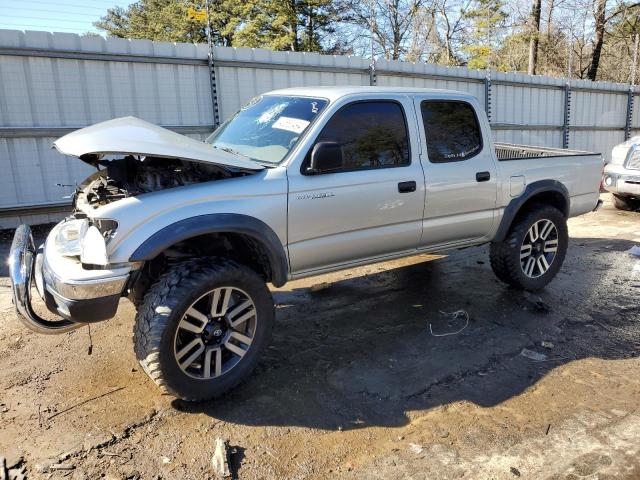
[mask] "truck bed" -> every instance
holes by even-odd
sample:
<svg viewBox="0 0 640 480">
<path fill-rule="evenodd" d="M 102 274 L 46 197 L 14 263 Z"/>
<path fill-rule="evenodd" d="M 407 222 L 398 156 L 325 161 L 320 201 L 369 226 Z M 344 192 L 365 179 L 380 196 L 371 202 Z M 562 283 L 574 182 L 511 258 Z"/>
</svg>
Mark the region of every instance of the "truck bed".
<svg viewBox="0 0 640 480">
<path fill-rule="evenodd" d="M 594 155 L 594 152 L 589 152 L 559 148 L 542 147 L 496 142 L 494 145 L 496 156 L 499 161 L 516 160 L 521 159 L 547 157 L 559 157 L 579 155 Z"/>
<path fill-rule="evenodd" d="M 567 190 L 570 200 L 570 217 L 590 212 L 596 205 L 599 194 L 599 184 L 601 179 L 603 164 L 602 155 L 598 153 L 584 152 L 574 150 L 496 143 L 494 147 L 499 164 L 500 175 L 505 179 L 505 187 L 501 190 L 500 204 L 505 206 L 520 193 L 518 186 L 523 189 L 526 185 L 541 181 L 551 180 L 562 184 Z"/>
</svg>

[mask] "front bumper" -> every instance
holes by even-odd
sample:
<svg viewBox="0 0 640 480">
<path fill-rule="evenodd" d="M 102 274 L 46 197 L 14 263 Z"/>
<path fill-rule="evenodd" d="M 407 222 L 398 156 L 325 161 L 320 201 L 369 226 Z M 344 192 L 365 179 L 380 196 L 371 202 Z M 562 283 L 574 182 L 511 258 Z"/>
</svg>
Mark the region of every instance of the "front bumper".
<svg viewBox="0 0 640 480">
<path fill-rule="evenodd" d="M 44 250 L 36 251 L 30 229 L 27 225 L 21 225 L 15 232 L 9 258 L 9 263 L 14 305 L 20 319 L 27 327 L 40 333 L 62 333 L 73 329 L 84 324 L 105 320 L 114 316 L 121 296 L 129 276 L 128 272 L 96 271 L 97 275 L 91 276 L 92 271 L 85 271 L 75 261 L 58 256 L 51 246 L 45 245 Z M 38 315 L 32 307 L 31 288 L 34 280 L 38 291 L 50 311 L 61 318 L 54 320 L 47 320 Z M 73 273 L 82 270 L 82 278 L 73 278 Z"/>
<path fill-rule="evenodd" d="M 609 192 L 622 195 L 640 197 L 640 171 L 629 170 L 621 166 L 615 165 L 606 165 L 603 177 L 603 187 Z"/>
</svg>

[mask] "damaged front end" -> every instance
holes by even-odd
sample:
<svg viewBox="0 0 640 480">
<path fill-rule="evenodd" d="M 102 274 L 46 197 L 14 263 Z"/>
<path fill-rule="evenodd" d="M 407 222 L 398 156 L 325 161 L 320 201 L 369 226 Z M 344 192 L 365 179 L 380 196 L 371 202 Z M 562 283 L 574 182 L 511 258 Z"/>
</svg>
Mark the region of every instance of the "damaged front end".
<svg viewBox="0 0 640 480">
<path fill-rule="evenodd" d="M 23 224 L 16 229 L 10 253 L 9 262 L 14 304 L 19 317 L 27 327 L 39 333 L 63 333 L 88 323 L 105 320 L 115 316 L 120 298 L 126 294 L 130 280 L 143 265 L 131 262 L 114 264 L 109 261 L 110 241 L 118 234 L 119 218 L 101 218 L 101 207 L 126 199 L 163 190 L 250 174 L 265 168 L 254 162 L 216 149 L 211 146 L 131 117 L 105 122 L 73 132 L 57 140 L 53 145 L 63 154 L 75 156 L 98 169 L 78 186 L 74 194 L 72 214 L 53 228 L 43 245 L 36 248 L 30 228 Z M 57 317 L 52 321 L 38 314 L 32 305 L 32 286 L 36 287 L 48 310 Z"/>
<path fill-rule="evenodd" d="M 53 145 L 63 154 L 77 157 L 99 170 L 84 181 L 77 190 L 73 205 L 86 213 L 85 207 L 96 208 L 121 199 L 161 190 L 249 174 L 264 169 L 262 165 L 241 155 L 235 154 L 133 117 L 125 117 L 104 122 L 75 131 L 57 140 Z"/>
<path fill-rule="evenodd" d="M 30 228 L 26 225 L 22 225 L 17 228 L 11 248 L 9 259 L 10 276 L 12 284 L 14 305 L 20 319 L 28 328 L 39 333 L 63 333 L 88 323 L 105 320 L 115 315 L 120 297 L 128 279 L 131 268 L 127 266 L 106 269 L 86 270 L 77 259 L 63 255 L 50 239 L 59 235 L 60 231 L 69 222 L 65 221 L 57 225 L 51 232 L 45 245 L 36 250 Z M 40 316 L 33 308 L 31 294 L 34 283 L 48 310 L 60 318 L 52 320 Z"/>
<path fill-rule="evenodd" d="M 242 175 L 242 171 L 233 171 L 219 166 L 179 159 L 127 155 L 122 158 L 94 159 L 91 163 L 97 167 L 98 171 L 86 179 L 76 190 L 73 201 L 74 208 L 86 213 L 94 209 L 122 199 L 162 190 L 228 178 L 235 176 Z"/>
<path fill-rule="evenodd" d="M 67 319 L 52 321 L 42 317 L 32 308 L 31 291 L 34 271 L 39 273 L 38 288 L 41 292 L 43 282 L 41 266 L 42 262 L 41 252 L 37 255 L 30 229 L 27 225 L 20 225 L 16 230 L 12 244 L 8 261 L 12 286 L 13 302 L 18 314 L 18 318 L 30 329 L 39 333 L 64 333 L 81 325 Z M 35 267 L 39 263 L 39 268 Z"/>
</svg>

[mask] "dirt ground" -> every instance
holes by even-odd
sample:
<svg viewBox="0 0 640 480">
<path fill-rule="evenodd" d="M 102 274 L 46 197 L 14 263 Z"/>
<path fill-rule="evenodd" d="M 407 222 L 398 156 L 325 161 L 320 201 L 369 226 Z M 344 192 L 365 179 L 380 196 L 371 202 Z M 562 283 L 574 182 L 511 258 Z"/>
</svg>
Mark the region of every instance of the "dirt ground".
<svg viewBox="0 0 640 480">
<path fill-rule="evenodd" d="M 626 252 L 640 241 L 640 213 L 615 211 L 608 200 L 603 210 L 570 220 L 570 248 L 562 272 L 539 296 L 527 295 L 503 286 L 491 273 L 486 247 L 462 250 L 443 257 L 425 255 L 295 282 L 275 291 L 277 322 L 271 347 L 250 379 L 222 400 L 201 404 L 184 404 L 160 393 L 135 361 L 131 342 L 134 307 L 123 299 L 117 318 L 92 327 L 93 353 L 89 356 L 87 328 L 59 336 L 41 336 L 26 330 L 14 317 L 6 271 L 0 281 L 0 453 L 12 464 L 23 462 L 28 478 L 167 478 L 202 479 L 214 476 L 210 464 L 217 436 L 230 440 L 232 474 L 239 479 L 365 478 L 370 479 L 516 479 L 640 478 L 640 303 L 640 260 Z M 462 309 L 469 313 L 469 325 L 456 335 L 436 336 L 461 330 L 466 321 L 442 315 Z M 541 355 L 523 356 L 523 348 Z"/>
</svg>

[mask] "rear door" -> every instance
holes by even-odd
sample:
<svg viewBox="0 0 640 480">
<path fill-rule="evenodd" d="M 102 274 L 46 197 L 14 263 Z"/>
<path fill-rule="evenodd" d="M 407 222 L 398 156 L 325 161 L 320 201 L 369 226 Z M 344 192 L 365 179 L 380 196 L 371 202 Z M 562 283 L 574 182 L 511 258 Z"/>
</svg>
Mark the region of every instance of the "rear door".
<svg viewBox="0 0 640 480">
<path fill-rule="evenodd" d="M 426 191 L 423 233 L 420 244 L 424 247 L 461 243 L 488 237 L 492 229 L 495 213 L 497 193 L 497 174 L 488 125 L 485 118 L 480 119 L 476 113 L 477 103 L 465 100 L 445 100 L 418 96 L 415 100 L 422 146 L 422 161 L 424 166 Z"/>
<path fill-rule="evenodd" d="M 310 147 L 301 166 L 291 165 L 287 172 L 289 184 L 288 242 L 291 270 L 295 274 L 350 264 L 362 260 L 417 248 L 421 236 L 424 201 L 424 176 L 419 156 L 416 127 L 411 100 L 404 97 L 346 102 L 336 106 Z M 343 152 L 343 165 L 331 171 L 310 175 L 306 170 L 309 158 L 309 153 L 317 142 L 338 142 Z"/>
</svg>

